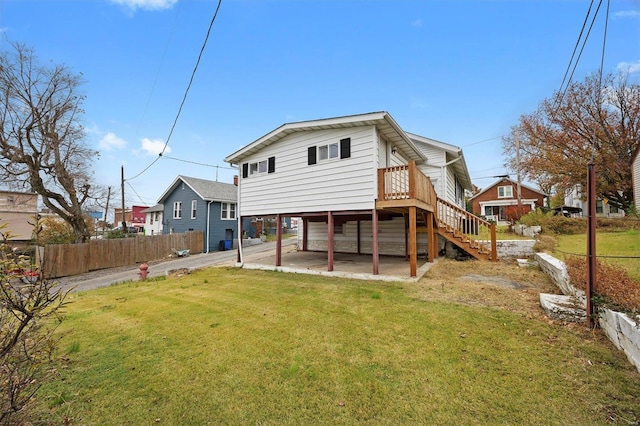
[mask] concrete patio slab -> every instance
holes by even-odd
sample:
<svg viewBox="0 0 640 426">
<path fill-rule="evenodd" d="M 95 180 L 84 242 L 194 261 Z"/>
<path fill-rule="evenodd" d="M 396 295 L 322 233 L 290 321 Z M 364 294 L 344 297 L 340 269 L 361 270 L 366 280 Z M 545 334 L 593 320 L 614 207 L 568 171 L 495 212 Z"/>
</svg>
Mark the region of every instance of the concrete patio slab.
<svg viewBox="0 0 640 426">
<path fill-rule="evenodd" d="M 283 247 L 281 266 L 277 267 L 276 262 L 275 251 L 246 256 L 242 267 L 246 269 L 256 269 L 327 276 L 368 280 L 417 282 L 435 263 L 429 263 L 424 259 L 418 259 L 418 268 L 416 277 L 410 277 L 410 264 L 404 257 L 386 256 L 379 256 L 379 274 L 374 275 L 372 255 L 363 255 L 339 253 L 334 253 L 334 271 L 328 271 L 328 256 L 326 252 L 297 251 L 296 246 Z"/>
</svg>

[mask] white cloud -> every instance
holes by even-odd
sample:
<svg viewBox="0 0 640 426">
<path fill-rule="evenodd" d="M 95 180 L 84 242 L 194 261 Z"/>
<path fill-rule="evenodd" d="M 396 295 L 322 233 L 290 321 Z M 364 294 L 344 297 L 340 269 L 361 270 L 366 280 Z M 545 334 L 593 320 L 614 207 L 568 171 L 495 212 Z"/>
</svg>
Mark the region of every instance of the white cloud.
<svg viewBox="0 0 640 426">
<path fill-rule="evenodd" d="M 629 74 L 634 73 L 640 72 L 640 60 L 630 63 L 626 62 L 622 62 L 618 64 L 617 69 L 622 72 L 628 72 Z"/>
<path fill-rule="evenodd" d="M 144 152 L 149 155 L 156 155 L 160 154 L 165 146 L 165 142 L 160 139 L 151 140 L 147 138 L 143 138 L 141 141 L 141 147 Z M 172 151 L 168 145 L 164 152 L 169 153 Z"/>
<path fill-rule="evenodd" d="M 422 19 L 419 18 L 415 20 L 411 23 L 411 26 L 416 27 L 421 27 L 423 26 L 423 22 Z"/>
<path fill-rule="evenodd" d="M 620 18 L 629 17 L 633 18 L 636 17 L 640 17 L 640 11 L 634 10 L 630 10 L 626 11 L 622 11 L 616 12 L 612 15 L 615 18 Z"/>
<path fill-rule="evenodd" d="M 168 9 L 172 7 L 178 0 L 110 0 L 114 3 L 124 6 L 133 11 L 140 9 L 153 11 L 154 10 L 159 10 Z"/>
<path fill-rule="evenodd" d="M 120 138 L 113 133 L 110 132 L 103 136 L 99 142 L 99 147 L 107 151 L 114 149 L 122 149 L 126 147 L 126 141 Z"/>
</svg>

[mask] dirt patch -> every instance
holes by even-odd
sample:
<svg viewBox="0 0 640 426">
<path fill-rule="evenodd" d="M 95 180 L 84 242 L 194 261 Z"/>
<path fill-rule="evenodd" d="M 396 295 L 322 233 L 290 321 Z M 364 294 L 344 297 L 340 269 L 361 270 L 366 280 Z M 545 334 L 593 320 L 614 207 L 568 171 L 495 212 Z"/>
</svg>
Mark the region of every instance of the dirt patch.
<svg viewBox="0 0 640 426">
<path fill-rule="evenodd" d="M 520 267 L 515 260 L 502 260 L 498 262 L 487 262 L 474 260 L 460 261 L 442 259 L 437 262 L 418 283 L 414 289 L 417 297 L 426 300 L 451 302 L 467 305 L 494 307 L 520 313 L 528 317 L 545 318 L 544 313 L 539 302 L 539 293 L 546 293 L 558 294 L 559 290 L 547 275 L 537 267 Z"/>
<path fill-rule="evenodd" d="M 507 279 L 497 276 L 485 276 L 477 274 L 473 274 L 469 275 L 466 275 L 460 278 L 464 280 L 475 282 L 487 283 L 514 289 L 519 290 L 525 287 L 524 285 L 516 281 L 511 280 Z"/>
</svg>

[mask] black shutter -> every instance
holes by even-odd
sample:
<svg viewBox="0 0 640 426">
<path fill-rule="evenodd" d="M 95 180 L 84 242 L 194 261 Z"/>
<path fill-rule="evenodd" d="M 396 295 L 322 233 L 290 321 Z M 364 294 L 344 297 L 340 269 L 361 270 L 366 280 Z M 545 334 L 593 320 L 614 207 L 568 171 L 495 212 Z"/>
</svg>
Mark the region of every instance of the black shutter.
<svg viewBox="0 0 640 426">
<path fill-rule="evenodd" d="M 308 148 L 308 165 L 312 165 L 317 163 L 316 154 L 317 156 L 316 146 L 314 146 Z"/>
<path fill-rule="evenodd" d="M 247 178 L 248 176 L 249 165 L 248 163 L 244 163 L 242 166 L 242 176 L 243 178 Z"/>
<path fill-rule="evenodd" d="M 340 141 L 340 158 L 342 159 L 346 158 L 350 158 L 350 138 L 346 138 L 341 140 Z"/>
<path fill-rule="evenodd" d="M 274 173 L 275 171 L 275 157 L 269 157 L 268 160 L 268 173 Z"/>
</svg>

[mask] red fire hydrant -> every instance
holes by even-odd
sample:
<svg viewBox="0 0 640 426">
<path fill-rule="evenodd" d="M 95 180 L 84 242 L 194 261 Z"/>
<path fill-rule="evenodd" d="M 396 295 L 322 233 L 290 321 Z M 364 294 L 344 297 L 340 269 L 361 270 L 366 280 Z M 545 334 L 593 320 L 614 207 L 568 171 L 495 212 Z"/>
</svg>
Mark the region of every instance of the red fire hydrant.
<svg viewBox="0 0 640 426">
<path fill-rule="evenodd" d="M 140 278 L 141 281 L 147 280 L 146 279 L 149 272 L 149 265 L 145 262 L 139 266 L 139 270 L 138 274 Z"/>
</svg>

